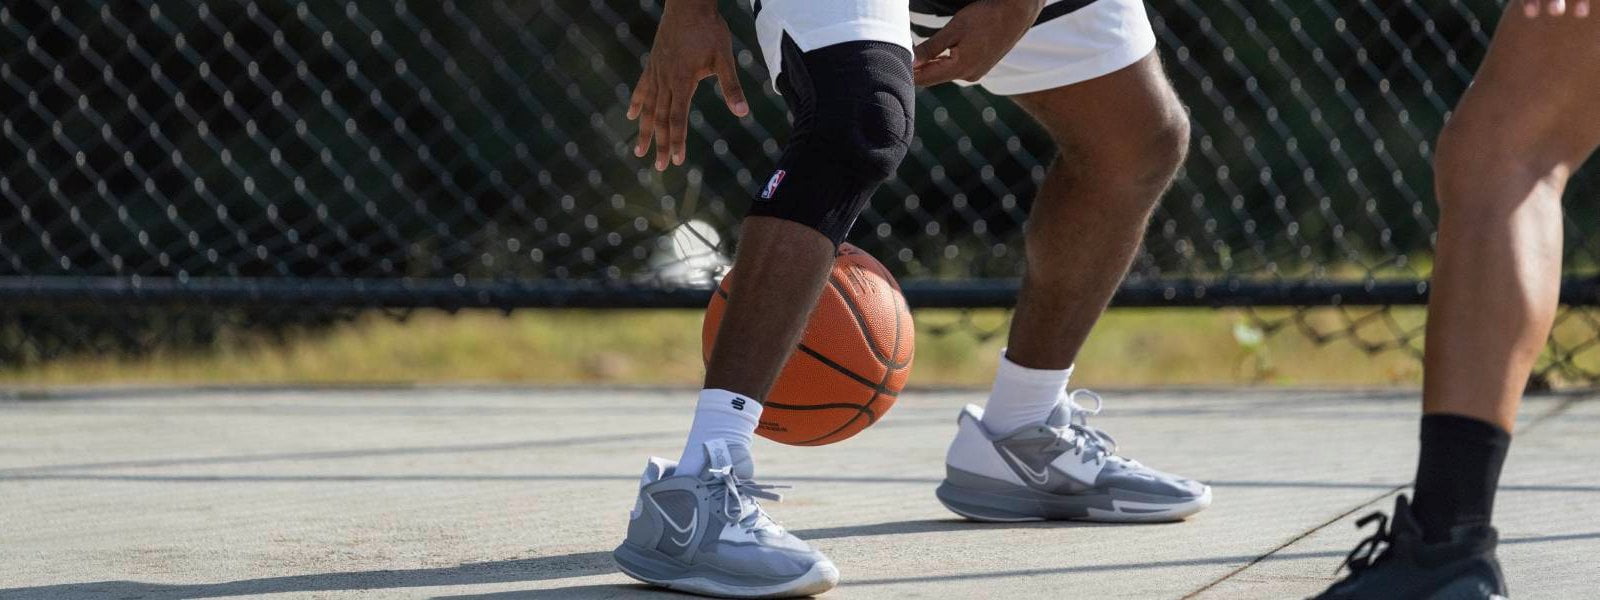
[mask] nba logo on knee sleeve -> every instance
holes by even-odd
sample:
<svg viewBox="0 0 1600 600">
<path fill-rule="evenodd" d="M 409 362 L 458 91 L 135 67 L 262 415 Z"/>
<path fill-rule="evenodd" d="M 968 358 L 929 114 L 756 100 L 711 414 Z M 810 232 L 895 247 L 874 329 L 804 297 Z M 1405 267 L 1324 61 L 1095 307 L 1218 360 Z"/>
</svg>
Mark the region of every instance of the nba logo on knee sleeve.
<svg viewBox="0 0 1600 600">
<path fill-rule="evenodd" d="M 760 196 L 763 200 L 772 198 L 781 182 L 787 173 L 783 169 L 776 170 L 765 186 Z"/>
</svg>

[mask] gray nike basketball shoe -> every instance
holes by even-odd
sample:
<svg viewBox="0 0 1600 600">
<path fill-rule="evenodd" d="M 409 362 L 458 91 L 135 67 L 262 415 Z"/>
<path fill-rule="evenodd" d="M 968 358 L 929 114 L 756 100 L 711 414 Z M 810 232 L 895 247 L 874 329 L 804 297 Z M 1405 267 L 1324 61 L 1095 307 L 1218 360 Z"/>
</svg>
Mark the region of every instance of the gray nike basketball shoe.
<svg viewBox="0 0 1600 600">
<path fill-rule="evenodd" d="M 947 453 L 947 476 L 935 494 L 948 509 L 971 520 L 989 521 L 1079 520 L 1109 522 L 1156 522 L 1180 520 L 1210 505 L 1212 489 L 1196 481 L 1163 473 L 1116 454 L 1116 443 L 1107 433 L 1086 424 L 1087 416 L 1098 414 L 1102 404 L 1097 394 L 1079 389 L 1067 395 L 1042 425 L 1026 426 L 997 437 L 982 425 L 982 408 L 969 404 L 958 418 L 958 432 Z M 1075 397 L 1086 394 L 1097 401 L 1092 412 L 1075 404 Z"/>
<path fill-rule="evenodd" d="M 829 559 L 786 531 L 766 514 L 755 498 L 780 499 L 771 489 L 779 487 L 752 483 L 753 463 L 746 445 L 716 440 L 706 443 L 707 467 L 698 474 L 676 474 L 676 462 L 652 457 L 645 470 L 625 541 L 614 550 L 613 558 L 623 572 L 640 581 L 680 591 L 713 596 L 741 598 L 770 598 L 814 595 L 836 586 L 839 571 Z"/>
</svg>

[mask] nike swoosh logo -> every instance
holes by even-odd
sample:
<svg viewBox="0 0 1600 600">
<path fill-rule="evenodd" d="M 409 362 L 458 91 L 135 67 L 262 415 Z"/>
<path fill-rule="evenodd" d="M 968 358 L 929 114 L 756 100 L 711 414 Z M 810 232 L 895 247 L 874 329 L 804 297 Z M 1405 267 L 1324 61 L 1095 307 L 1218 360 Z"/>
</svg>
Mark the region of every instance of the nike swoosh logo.
<svg viewBox="0 0 1600 600">
<path fill-rule="evenodd" d="M 1019 470 L 1023 471 L 1029 480 L 1035 484 L 1040 485 L 1045 485 L 1049 479 L 1049 468 L 1047 464 L 1045 468 L 1036 471 L 1030 467 L 1007 448 L 1001 447 L 1000 449 Z"/>
<path fill-rule="evenodd" d="M 680 547 L 687 547 L 694 536 L 695 529 L 697 528 L 698 516 L 698 512 L 693 513 L 690 523 L 686 526 L 681 526 L 673 519 L 666 512 L 653 498 L 647 496 L 652 505 L 671 528 L 679 533 L 687 534 L 682 541 L 669 536 L 669 539 L 676 545 Z"/>
</svg>

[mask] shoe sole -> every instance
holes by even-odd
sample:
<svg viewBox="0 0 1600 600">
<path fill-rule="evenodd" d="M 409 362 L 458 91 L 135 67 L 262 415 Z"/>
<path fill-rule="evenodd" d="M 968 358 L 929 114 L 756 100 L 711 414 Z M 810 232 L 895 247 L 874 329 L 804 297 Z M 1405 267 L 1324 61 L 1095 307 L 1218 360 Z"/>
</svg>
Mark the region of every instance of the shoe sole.
<svg viewBox="0 0 1600 600">
<path fill-rule="evenodd" d="M 693 572 L 661 557 L 650 556 L 655 552 L 633 547 L 625 543 L 616 548 L 612 554 L 613 560 L 624 574 L 645 583 L 665 588 L 707 596 L 733 598 L 787 598 L 811 596 L 825 592 L 836 586 L 839 578 L 838 569 L 829 561 L 822 561 L 815 564 L 806 572 L 789 581 L 764 585 L 737 585 L 725 583 Z M 651 575 L 651 571 L 663 573 L 677 571 L 668 575 Z"/>
<path fill-rule="evenodd" d="M 988 522 L 1019 522 L 1061 520 L 1115 523 L 1154 523 L 1179 521 L 1209 507 L 1212 499 L 1211 487 L 1207 486 L 1201 495 L 1190 499 L 1156 502 L 1124 500 L 1098 496 L 1094 498 L 1047 494 L 1022 487 L 1004 492 L 966 488 L 945 481 L 936 490 L 936 496 L 947 509 L 969 520 Z"/>
</svg>

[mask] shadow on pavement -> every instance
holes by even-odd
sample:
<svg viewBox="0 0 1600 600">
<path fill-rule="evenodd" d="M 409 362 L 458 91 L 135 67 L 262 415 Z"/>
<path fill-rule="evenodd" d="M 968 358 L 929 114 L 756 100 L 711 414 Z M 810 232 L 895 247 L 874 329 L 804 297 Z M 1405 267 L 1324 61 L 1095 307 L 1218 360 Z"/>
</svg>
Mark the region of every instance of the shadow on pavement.
<svg viewBox="0 0 1600 600">
<path fill-rule="evenodd" d="M 99 597 L 209 598 L 295 592 L 324 592 L 348 590 L 373 590 L 437 586 L 470 585 L 530 581 L 606 574 L 616 572 L 608 552 L 585 552 L 564 555 L 464 564 L 457 567 L 324 573 L 262 578 L 210 584 L 175 585 L 126 581 L 110 581 L 5 589 L 0 589 L 0 596 L 77 598 L 94 596 Z"/>
<path fill-rule="evenodd" d="M 1151 569 L 1205 565 L 1241 565 L 1260 558 L 1263 563 L 1286 560 L 1292 560 L 1312 558 L 1329 559 L 1330 575 L 1335 560 L 1347 556 L 1344 550 L 1332 551 L 1304 552 L 1278 552 L 1265 557 L 1241 555 L 1165 561 L 1072 566 L 1063 567 L 926 576 L 849 580 L 851 586 L 862 586 L 941 581 L 1035 576 Z M 1502 545 L 1512 545 L 1581 540 L 1600 539 L 1600 531 L 1583 533 L 1513 538 L 1500 540 Z"/>
<path fill-rule="evenodd" d="M 252 579 L 218 583 L 177 585 L 128 581 L 105 581 L 18 588 L 0 589 L 0 596 L 77 598 L 98 595 L 109 597 L 210 598 L 290 592 L 323 592 L 345 590 L 368 590 L 461 585 L 472 585 L 580 577 L 616 573 L 608 550 L 510 560 L 463 564 L 457 567 L 324 573 Z M 802 538 L 815 539 L 924 533 L 983 527 L 1022 527 L 1029 528 L 1074 526 L 1045 523 L 1001 524 L 977 524 L 951 519 L 938 521 L 908 521 L 795 531 Z M 541 590 L 540 598 L 557 592 Z"/>
<path fill-rule="evenodd" d="M 0 597 L 80 598 L 89 596 L 172 598 L 210 598 L 294 592 L 322 592 L 488 584 L 537 581 L 612 574 L 616 572 L 608 552 L 603 551 L 465 564 L 456 567 L 323 573 L 262 578 L 207 584 L 178 585 L 129 581 L 105 581 L 0 589 Z M 1245 564 L 1258 556 L 1239 555 L 1185 560 L 1067 566 L 1054 568 L 870 579 L 851 578 L 847 585 L 856 586 L 1119 571 L 1216 564 Z M 1004 528 L 1124 527 L 1128 526 L 1067 522 L 978 524 L 954 519 L 946 520 L 906 521 L 795 531 L 803 540 L 911 534 L 971 529 L 975 527 Z M 452 599 L 505 599 L 520 598 L 607 597 L 658 590 L 637 584 L 616 585 L 586 585 L 563 588 L 457 596 Z M 1505 545 L 1600 539 L 1600 531 L 1581 533 L 1502 539 Z M 1344 551 L 1274 553 L 1264 561 L 1342 557 Z"/>
<path fill-rule="evenodd" d="M 434 596 L 432 600 L 520 600 L 525 598 L 552 599 L 599 599 L 644 597 L 645 598 L 677 599 L 704 598 L 696 595 L 636 583 L 634 584 L 605 584 L 576 586 L 553 589 L 526 590 L 473 594 Z"/>
</svg>

